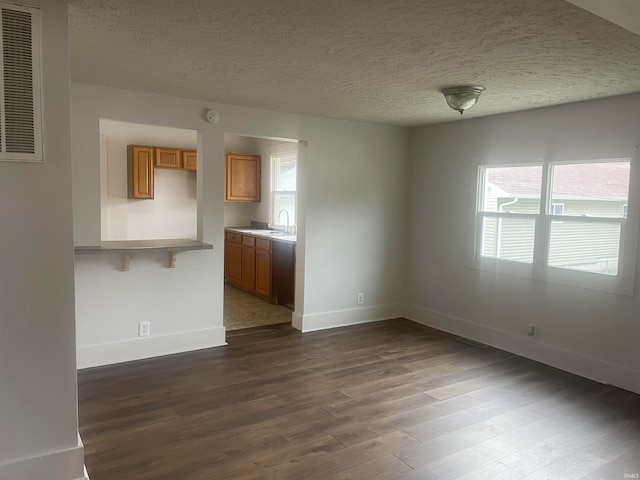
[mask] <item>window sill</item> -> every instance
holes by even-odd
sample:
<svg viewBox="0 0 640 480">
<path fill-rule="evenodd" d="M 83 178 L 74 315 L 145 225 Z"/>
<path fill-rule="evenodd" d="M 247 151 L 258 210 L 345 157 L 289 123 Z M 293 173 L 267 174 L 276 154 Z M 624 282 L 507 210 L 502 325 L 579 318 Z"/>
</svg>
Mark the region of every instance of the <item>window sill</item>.
<svg viewBox="0 0 640 480">
<path fill-rule="evenodd" d="M 468 267 L 472 269 L 501 274 L 559 285 L 627 296 L 634 296 L 634 281 L 624 281 L 621 275 L 613 276 L 549 267 L 543 270 L 536 270 L 532 264 L 527 264 L 505 260 L 499 260 L 488 258 L 469 260 Z"/>
</svg>

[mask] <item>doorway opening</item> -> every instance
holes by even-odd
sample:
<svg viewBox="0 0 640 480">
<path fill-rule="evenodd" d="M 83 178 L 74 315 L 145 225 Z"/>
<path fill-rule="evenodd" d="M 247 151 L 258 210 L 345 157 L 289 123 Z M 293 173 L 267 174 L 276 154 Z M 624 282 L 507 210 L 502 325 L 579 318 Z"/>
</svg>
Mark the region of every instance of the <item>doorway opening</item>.
<svg viewBox="0 0 640 480">
<path fill-rule="evenodd" d="M 225 133 L 225 196 L 224 219 L 225 232 L 224 325 L 227 331 L 291 322 L 295 307 L 296 253 L 298 236 L 297 181 L 298 140 L 253 137 L 245 135 Z"/>
</svg>

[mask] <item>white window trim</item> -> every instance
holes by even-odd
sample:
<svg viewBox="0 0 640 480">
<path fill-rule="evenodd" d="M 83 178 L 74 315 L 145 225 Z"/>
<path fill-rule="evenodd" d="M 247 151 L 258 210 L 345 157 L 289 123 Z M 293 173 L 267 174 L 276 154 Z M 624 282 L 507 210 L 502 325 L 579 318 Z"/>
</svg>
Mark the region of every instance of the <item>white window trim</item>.
<svg viewBox="0 0 640 480">
<path fill-rule="evenodd" d="M 298 156 L 298 144 L 291 142 L 291 144 L 278 144 L 270 146 L 269 165 L 270 184 L 269 209 L 270 226 L 280 228 L 286 227 L 286 225 L 279 223 L 279 217 L 275 223 L 276 217 L 274 210 L 275 198 L 276 194 L 289 193 L 293 193 L 295 200 L 295 210 L 297 215 L 298 202 L 297 187 L 295 191 L 285 191 L 275 190 L 275 185 L 276 181 L 275 174 L 275 165 L 273 159 L 274 156 L 291 154 L 295 153 Z M 297 225 L 297 219 L 292 217 L 289 221 L 289 227 L 293 227 Z M 298 159 L 296 157 L 296 169 Z"/>
<path fill-rule="evenodd" d="M 638 153 L 631 158 L 591 159 L 581 159 L 569 161 L 558 161 L 542 160 L 530 163 L 491 164 L 478 162 L 473 165 L 473 184 L 476 194 L 473 198 L 471 232 L 469 236 L 468 259 L 467 265 L 471 268 L 564 285 L 630 296 L 634 296 L 636 259 L 638 246 L 638 231 L 640 224 L 638 212 L 640 208 L 640 160 Z M 551 190 L 548 186 L 550 179 L 550 166 L 554 165 L 610 162 L 625 161 L 630 162 L 629 196 L 628 201 L 630 215 L 626 218 L 584 217 L 570 217 L 571 221 L 581 222 L 614 223 L 621 225 L 618 267 L 618 274 L 614 276 L 547 266 L 548 245 L 551 221 L 561 218 L 567 221 L 567 217 L 554 216 L 549 213 L 541 214 L 486 212 L 478 212 L 484 189 L 484 178 L 480 177 L 483 169 L 489 167 L 501 167 L 542 165 L 543 169 L 540 205 L 540 212 L 550 212 Z M 502 259 L 482 257 L 479 252 L 482 219 L 486 217 L 523 218 L 531 218 L 535 220 L 534 259 L 532 264 L 523 263 Z"/>
</svg>

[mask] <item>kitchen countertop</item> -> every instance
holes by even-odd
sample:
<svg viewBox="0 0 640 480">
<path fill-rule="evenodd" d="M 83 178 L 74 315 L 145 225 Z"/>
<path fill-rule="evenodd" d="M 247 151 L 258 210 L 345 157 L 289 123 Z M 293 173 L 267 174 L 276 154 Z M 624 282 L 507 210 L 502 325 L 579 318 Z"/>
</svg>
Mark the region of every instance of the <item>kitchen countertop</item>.
<svg viewBox="0 0 640 480">
<path fill-rule="evenodd" d="M 246 227 L 225 227 L 225 231 L 228 231 L 256 237 L 257 238 L 266 238 L 270 240 L 296 244 L 298 235 L 290 234 L 273 229 L 261 229 Z"/>
<path fill-rule="evenodd" d="M 97 246 L 76 246 L 74 249 L 76 254 L 89 254 L 112 253 L 127 254 L 145 251 L 155 251 L 178 252 L 183 251 L 212 249 L 213 245 L 189 239 L 164 239 L 160 240 L 142 240 L 120 241 L 105 241 Z"/>
</svg>

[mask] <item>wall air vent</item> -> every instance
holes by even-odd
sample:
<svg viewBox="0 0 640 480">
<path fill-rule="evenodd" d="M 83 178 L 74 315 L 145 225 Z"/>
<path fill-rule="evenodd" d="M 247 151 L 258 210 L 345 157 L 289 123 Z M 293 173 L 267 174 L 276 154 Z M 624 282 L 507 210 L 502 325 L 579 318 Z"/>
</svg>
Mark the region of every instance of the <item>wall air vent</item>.
<svg viewBox="0 0 640 480">
<path fill-rule="evenodd" d="M 40 38 L 40 13 L 38 9 L 0 2 L 0 161 L 10 161 L 43 162 L 42 139 L 40 56 L 41 49 Z"/>
</svg>

